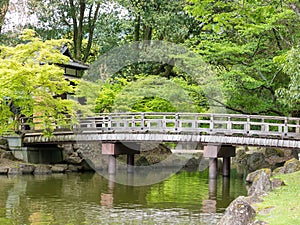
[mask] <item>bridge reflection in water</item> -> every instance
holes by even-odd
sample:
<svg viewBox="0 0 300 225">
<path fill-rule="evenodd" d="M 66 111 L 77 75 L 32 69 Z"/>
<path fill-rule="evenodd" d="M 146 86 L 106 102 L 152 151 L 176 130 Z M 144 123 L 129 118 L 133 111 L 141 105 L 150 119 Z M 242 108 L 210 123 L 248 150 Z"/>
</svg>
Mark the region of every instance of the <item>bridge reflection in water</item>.
<svg viewBox="0 0 300 225">
<path fill-rule="evenodd" d="M 202 173 L 182 171 L 166 180 L 159 183 L 140 187 L 122 185 L 117 183 L 112 183 L 97 174 L 90 173 L 78 174 L 56 174 L 44 176 L 15 176 L 11 177 L 1 176 L 0 179 L 0 221 L 4 224 L 121 224 L 142 224 L 203 224 L 207 225 L 216 224 L 218 220 L 230 202 L 240 195 L 245 195 L 246 191 L 242 179 L 231 178 L 229 195 L 223 197 L 223 192 L 221 183 L 222 179 L 215 180 L 217 184 L 216 189 L 212 192 L 217 194 L 212 196 L 208 188 L 207 170 Z M 210 199 L 215 200 L 214 204 L 215 208 L 208 208 L 204 203 Z M 131 174 L 137 179 L 136 175 Z M 208 213 L 209 211 L 217 213 Z M 7 219 L 7 223 L 3 219 Z"/>
</svg>

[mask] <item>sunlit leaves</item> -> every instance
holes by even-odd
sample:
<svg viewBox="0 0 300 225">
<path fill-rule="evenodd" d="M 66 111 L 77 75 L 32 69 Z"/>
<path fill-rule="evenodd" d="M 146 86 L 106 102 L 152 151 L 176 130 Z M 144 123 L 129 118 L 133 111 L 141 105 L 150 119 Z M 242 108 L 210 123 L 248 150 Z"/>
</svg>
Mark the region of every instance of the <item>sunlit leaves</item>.
<svg viewBox="0 0 300 225">
<path fill-rule="evenodd" d="M 40 129 L 52 129 L 54 121 L 57 126 L 63 124 L 67 116 L 74 116 L 74 110 L 75 102 L 68 100 L 63 100 L 58 96 L 64 93 L 71 93 L 75 91 L 63 77 L 64 72 L 62 68 L 58 67 L 57 64 L 68 63 L 69 59 L 61 54 L 59 50 L 63 43 L 63 40 L 51 40 L 44 42 L 37 37 L 34 31 L 30 30 L 25 30 L 21 37 L 25 43 L 12 47 L 0 46 L 0 106 L 2 109 L 0 112 L 0 133 L 9 130 L 17 129 L 16 124 L 22 116 L 40 116 L 39 120 L 41 124 Z"/>
</svg>

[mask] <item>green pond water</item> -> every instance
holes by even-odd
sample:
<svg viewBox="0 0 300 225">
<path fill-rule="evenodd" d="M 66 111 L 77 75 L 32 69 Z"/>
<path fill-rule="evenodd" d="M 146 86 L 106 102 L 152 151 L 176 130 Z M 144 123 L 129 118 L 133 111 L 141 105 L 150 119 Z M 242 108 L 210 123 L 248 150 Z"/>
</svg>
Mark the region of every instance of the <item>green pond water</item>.
<svg viewBox="0 0 300 225">
<path fill-rule="evenodd" d="M 210 224 L 216 224 L 231 201 L 240 195 L 246 195 L 246 189 L 243 180 L 232 171 L 231 180 L 220 177 L 216 180 L 209 180 L 207 171 L 203 172 L 194 171 L 192 172 L 182 171 L 159 183 L 145 186 L 128 186 L 112 182 L 96 173 L 82 173 L 59 174 L 40 176 L 14 176 L 10 177 L 0 176 L 0 224 L 34 225 L 43 224 L 66 224 L 70 225 L 74 224 Z"/>
</svg>

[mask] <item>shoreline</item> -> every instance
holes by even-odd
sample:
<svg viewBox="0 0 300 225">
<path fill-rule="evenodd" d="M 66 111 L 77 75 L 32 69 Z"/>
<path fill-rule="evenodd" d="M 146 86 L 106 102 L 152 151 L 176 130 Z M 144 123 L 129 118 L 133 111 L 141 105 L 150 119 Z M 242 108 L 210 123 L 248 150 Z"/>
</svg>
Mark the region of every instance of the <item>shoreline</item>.
<svg viewBox="0 0 300 225">
<path fill-rule="evenodd" d="M 285 182 L 284 176 L 293 176 L 293 174 L 299 174 L 300 178 L 300 163 L 297 159 L 293 158 L 293 159 L 286 161 L 282 167 L 279 167 L 272 171 L 268 168 L 264 168 L 260 169 L 248 174 L 246 180 L 248 187 L 248 192 L 247 196 L 240 196 L 231 202 L 229 206 L 227 207 L 223 216 L 217 225 L 266 225 L 270 223 L 258 219 L 262 218 L 266 218 L 262 215 L 269 215 L 269 217 L 272 217 L 272 213 L 275 206 L 265 202 L 265 199 L 268 199 L 270 195 L 275 192 L 280 194 L 280 191 L 284 186 L 288 191 L 289 187 Z M 300 197 L 297 193 L 295 197 Z M 276 194 L 273 198 L 277 198 Z M 284 205 L 282 201 L 280 205 Z M 282 224 L 279 220 L 278 224 Z M 298 221 L 300 223 L 300 217 Z M 283 224 L 289 224 L 288 222 Z M 268 204 L 264 206 L 264 204 Z"/>
</svg>

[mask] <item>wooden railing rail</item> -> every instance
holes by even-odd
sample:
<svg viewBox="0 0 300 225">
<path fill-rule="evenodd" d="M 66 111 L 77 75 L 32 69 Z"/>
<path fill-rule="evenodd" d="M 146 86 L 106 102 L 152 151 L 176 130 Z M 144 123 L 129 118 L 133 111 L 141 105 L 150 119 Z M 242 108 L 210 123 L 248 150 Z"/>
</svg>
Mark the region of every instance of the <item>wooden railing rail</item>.
<svg viewBox="0 0 300 225">
<path fill-rule="evenodd" d="M 140 113 L 103 113 L 88 117 L 79 117 L 79 123 L 71 125 L 69 124 L 62 128 L 69 129 L 73 127 L 74 132 L 93 133 L 102 132 L 145 132 L 168 133 L 183 133 L 208 134 L 217 134 L 227 136 L 246 136 L 269 137 L 288 139 L 300 139 L 300 118 L 290 117 L 265 116 L 253 115 L 229 114 L 208 114 L 186 113 L 152 113 L 142 112 Z M 32 123 L 29 132 L 36 131 L 39 125 Z M 25 127 L 26 123 L 21 126 Z"/>
</svg>

